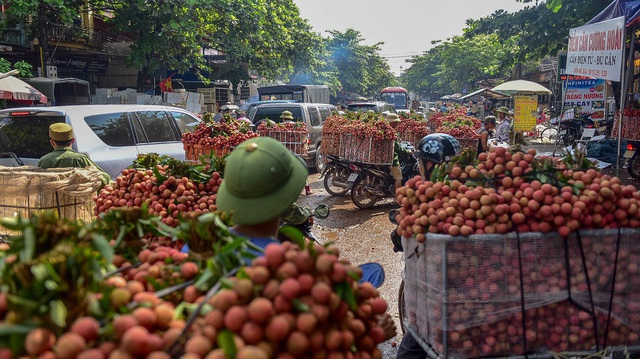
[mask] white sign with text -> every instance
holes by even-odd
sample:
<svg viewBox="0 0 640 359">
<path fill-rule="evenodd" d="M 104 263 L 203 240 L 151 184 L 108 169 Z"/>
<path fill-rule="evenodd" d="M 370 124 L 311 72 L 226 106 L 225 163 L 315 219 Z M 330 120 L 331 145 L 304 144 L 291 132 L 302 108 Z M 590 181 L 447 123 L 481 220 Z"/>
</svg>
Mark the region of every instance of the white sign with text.
<svg viewBox="0 0 640 359">
<path fill-rule="evenodd" d="M 619 17 L 613 19 L 585 26 L 570 29 L 570 33 L 567 56 L 566 73 L 571 75 L 584 76 L 615 81 L 621 81 L 621 70 L 624 60 L 624 40 L 625 38 L 624 17 Z"/>
</svg>

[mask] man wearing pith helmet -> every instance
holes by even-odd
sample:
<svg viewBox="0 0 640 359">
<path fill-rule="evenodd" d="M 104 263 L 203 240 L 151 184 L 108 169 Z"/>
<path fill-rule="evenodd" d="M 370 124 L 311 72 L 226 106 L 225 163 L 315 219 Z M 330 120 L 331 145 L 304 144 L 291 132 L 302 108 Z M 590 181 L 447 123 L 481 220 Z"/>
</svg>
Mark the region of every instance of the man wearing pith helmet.
<svg viewBox="0 0 640 359">
<path fill-rule="evenodd" d="M 49 126 L 49 133 L 50 143 L 54 150 L 40 158 L 38 162 L 38 167 L 43 168 L 56 168 L 73 167 L 84 168 L 92 166 L 103 172 L 103 183 L 108 184 L 111 179 L 109 175 L 96 164 L 86 155 L 73 150 L 72 146 L 75 141 L 74 133 L 71 126 L 65 123 L 55 123 Z"/>
<path fill-rule="evenodd" d="M 267 137 L 258 137 L 244 142 L 231 152 L 226 161 L 224 180 L 218 191 L 216 202 L 218 210 L 230 212 L 232 221 L 236 224 L 232 229 L 238 234 L 249 237 L 253 243 L 263 248 L 272 243 L 280 243 L 276 240 L 278 231 L 280 216 L 289 210 L 300 194 L 305 184 L 308 172 L 305 164 L 291 153 L 291 151 L 278 141 Z"/>
</svg>

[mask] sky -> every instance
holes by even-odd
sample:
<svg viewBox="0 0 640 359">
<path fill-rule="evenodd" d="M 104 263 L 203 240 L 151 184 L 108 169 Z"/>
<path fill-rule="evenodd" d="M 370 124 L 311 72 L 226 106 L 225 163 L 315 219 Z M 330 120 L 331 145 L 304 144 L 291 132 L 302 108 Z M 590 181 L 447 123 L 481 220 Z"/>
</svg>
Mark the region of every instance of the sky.
<svg viewBox="0 0 640 359">
<path fill-rule="evenodd" d="M 525 4 L 512 0 L 292 0 L 299 7 L 302 18 L 308 19 L 314 30 L 323 36 L 328 37 L 327 30 L 345 31 L 348 27 L 359 31 L 364 40 L 362 44 L 369 45 L 383 42 L 379 54 L 389 62 L 392 72 L 399 76 L 403 68 L 407 68 L 411 64 L 404 62 L 413 55 L 420 55 L 431 48 L 433 40 L 444 40 L 456 35 L 462 35 L 466 19 L 477 19 L 491 14 L 500 8 L 513 13 L 523 8 Z"/>
</svg>

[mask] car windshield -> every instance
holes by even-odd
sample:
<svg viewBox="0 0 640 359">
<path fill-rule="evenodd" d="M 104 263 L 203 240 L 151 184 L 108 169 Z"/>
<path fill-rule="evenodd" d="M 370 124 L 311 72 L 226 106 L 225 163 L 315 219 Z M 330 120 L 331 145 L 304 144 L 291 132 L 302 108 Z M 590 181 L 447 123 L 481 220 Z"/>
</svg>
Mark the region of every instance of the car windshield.
<svg viewBox="0 0 640 359">
<path fill-rule="evenodd" d="M 52 151 L 49 139 L 48 130 L 50 125 L 57 122 L 65 122 L 64 116 L 13 116 L 5 117 L 0 120 L 0 152 L 11 152 L 22 158 L 39 158 Z"/>
<path fill-rule="evenodd" d="M 294 120 L 302 120 L 302 107 L 282 107 L 258 107 L 256 111 L 255 115 L 253 119 L 253 123 L 257 123 L 259 121 L 268 119 L 278 123 L 282 122 L 282 119 L 280 117 L 283 111 L 291 111 Z"/>
<path fill-rule="evenodd" d="M 373 110 L 376 111 L 376 107 L 378 107 L 374 104 L 351 104 L 347 106 L 347 110 L 352 111 L 360 111 L 365 112 L 369 110 Z"/>
</svg>

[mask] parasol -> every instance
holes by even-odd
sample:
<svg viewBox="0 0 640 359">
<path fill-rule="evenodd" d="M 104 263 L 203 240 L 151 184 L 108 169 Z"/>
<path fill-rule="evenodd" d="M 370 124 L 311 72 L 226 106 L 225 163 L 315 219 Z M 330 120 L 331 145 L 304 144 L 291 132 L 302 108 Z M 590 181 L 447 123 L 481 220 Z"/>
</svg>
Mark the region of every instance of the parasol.
<svg viewBox="0 0 640 359">
<path fill-rule="evenodd" d="M 543 95 L 547 95 L 552 93 L 549 89 L 537 83 L 529 81 L 523 80 L 516 80 L 512 81 L 509 81 L 492 88 L 493 91 L 497 91 L 505 93 L 513 94 L 515 93 L 520 94 Z"/>
<path fill-rule="evenodd" d="M 13 76 L 7 76 L 0 79 L 0 99 L 12 101 L 27 102 L 37 101 L 41 103 L 47 103 L 47 97 L 29 84 Z"/>
</svg>

